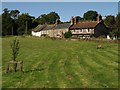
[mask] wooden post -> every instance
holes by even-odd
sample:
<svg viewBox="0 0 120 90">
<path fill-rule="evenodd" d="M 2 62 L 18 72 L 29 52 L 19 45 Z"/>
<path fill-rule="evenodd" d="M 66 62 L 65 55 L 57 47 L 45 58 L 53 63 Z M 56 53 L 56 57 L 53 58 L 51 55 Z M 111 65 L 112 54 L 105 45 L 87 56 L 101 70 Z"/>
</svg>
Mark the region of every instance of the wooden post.
<svg viewBox="0 0 120 90">
<path fill-rule="evenodd" d="M 14 61 L 9 61 L 11 62 L 7 62 L 6 65 L 6 73 L 10 72 L 10 64 L 13 64 L 13 71 L 16 72 L 17 70 L 17 69 L 22 72 L 23 72 L 23 61 L 18 61 L 20 62 Z"/>
<path fill-rule="evenodd" d="M 10 72 L 9 71 L 9 63 L 7 61 L 6 66 L 6 73 Z"/>
<path fill-rule="evenodd" d="M 23 61 L 21 61 L 20 64 L 20 71 L 23 72 Z"/>
</svg>

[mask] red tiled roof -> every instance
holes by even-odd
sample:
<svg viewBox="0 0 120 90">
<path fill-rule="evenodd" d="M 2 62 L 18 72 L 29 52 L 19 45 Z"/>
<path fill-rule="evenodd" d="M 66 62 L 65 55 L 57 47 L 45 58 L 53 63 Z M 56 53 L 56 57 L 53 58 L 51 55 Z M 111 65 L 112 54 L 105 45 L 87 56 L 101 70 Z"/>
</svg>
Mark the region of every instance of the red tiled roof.
<svg viewBox="0 0 120 90">
<path fill-rule="evenodd" d="M 99 23 L 96 21 L 87 21 L 85 22 L 79 22 L 76 24 L 70 27 L 70 29 L 81 28 L 93 28 Z"/>
</svg>

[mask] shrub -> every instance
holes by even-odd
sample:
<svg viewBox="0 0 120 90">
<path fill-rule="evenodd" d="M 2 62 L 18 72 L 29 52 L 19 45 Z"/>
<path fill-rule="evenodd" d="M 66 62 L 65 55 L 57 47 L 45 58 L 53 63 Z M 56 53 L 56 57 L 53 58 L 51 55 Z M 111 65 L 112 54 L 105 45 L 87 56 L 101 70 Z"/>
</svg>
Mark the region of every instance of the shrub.
<svg viewBox="0 0 120 90">
<path fill-rule="evenodd" d="M 64 33 L 64 37 L 66 38 L 70 38 L 72 35 L 71 31 L 69 29 L 69 31 Z"/>
</svg>

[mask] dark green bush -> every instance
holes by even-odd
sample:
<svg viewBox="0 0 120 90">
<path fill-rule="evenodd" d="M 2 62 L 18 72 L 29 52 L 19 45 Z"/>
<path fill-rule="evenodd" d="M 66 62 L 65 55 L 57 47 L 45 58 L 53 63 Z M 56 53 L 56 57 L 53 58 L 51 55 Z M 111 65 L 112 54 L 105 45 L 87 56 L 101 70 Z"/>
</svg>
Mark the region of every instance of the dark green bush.
<svg viewBox="0 0 120 90">
<path fill-rule="evenodd" d="M 72 35 L 71 31 L 69 29 L 69 31 L 64 33 L 64 37 L 66 38 L 70 38 Z"/>
</svg>

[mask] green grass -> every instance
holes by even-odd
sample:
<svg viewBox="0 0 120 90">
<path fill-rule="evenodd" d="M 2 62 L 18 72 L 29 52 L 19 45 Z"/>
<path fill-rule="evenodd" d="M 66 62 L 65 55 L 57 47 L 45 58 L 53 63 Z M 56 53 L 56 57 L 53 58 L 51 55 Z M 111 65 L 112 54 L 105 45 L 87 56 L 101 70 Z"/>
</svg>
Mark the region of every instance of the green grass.
<svg viewBox="0 0 120 90">
<path fill-rule="evenodd" d="M 73 41 L 57 40 L 43 39 L 35 37 L 19 37 L 20 43 L 20 51 L 17 60 L 22 60 L 24 63 L 24 73 L 18 72 L 13 72 L 6 74 L 5 71 L 5 63 L 8 61 L 12 60 L 11 50 L 10 46 L 10 42 L 15 38 L 12 37 L 11 37 L 2 38 L 2 73 L 3 75 L 2 80 L 2 84 L 3 88 L 15 88 L 13 87 L 22 88 L 41 88 L 45 87 L 50 88 L 117 88 L 118 86 L 118 44 L 116 43 L 111 43 L 107 42 L 103 43 L 98 42 L 86 41 Z M 100 44 L 105 48 L 101 49 L 96 49 L 97 44 Z"/>
</svg>

